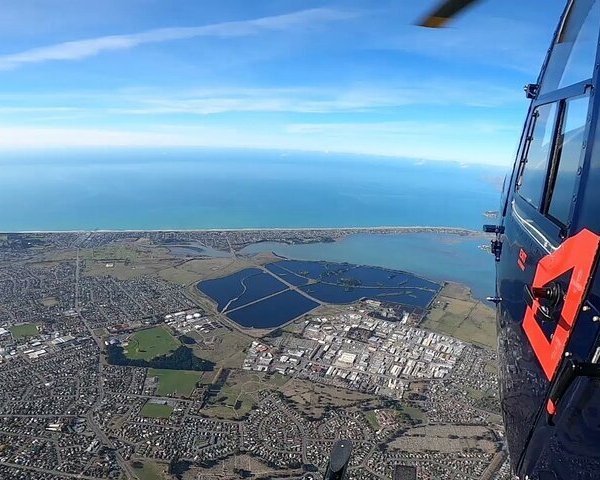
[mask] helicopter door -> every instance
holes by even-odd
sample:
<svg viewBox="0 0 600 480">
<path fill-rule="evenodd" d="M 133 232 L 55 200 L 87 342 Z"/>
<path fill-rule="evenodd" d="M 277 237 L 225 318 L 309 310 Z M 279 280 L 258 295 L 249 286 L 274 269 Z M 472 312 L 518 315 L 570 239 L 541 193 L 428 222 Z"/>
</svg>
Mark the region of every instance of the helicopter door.
<svg viewBox="0 0 600 480">
<path fill-rule="evenodd" d="M 499 293 L 503 300 L 499 318 L 499 341 L 505 343 L 498 348 L 505 356 L 500 363 L 507 369 L 501 376 L 504 402 L 503 411 L 507 424 L 508 435 L 514 435 L 511 446 L 518 445 L 523 452 L 531 438 L 531 431 L 543 409 L 548 403 L 547 397 L 575 324 L 574 312 L 579 310 L 587 284 L 574 283 L 574 279 L 590 278 L 596 259 L 596 237 L 582 232 L 573 236 L 569 230 L 579 179 L 580 165 L 583 157 L 590 100 L 589 89 L 583 84 L 576 89 L 563 92 L 575 95 L 536 105 L 532 112 L 528 143 L 522 154 L 524 158 L 517 174 L 513 198 L 505 219 L 505 238 L 512 239 L 504 247 L 498 267 L 499 277 L 504 279 L 499 286 Z M 566 311 L 573 313 L 563 326 Z"/>
<path fill-rule="evenodd" d="M 498 280 L 497 293 L 502 300 L 498 307 L 498 335 L 500 363 L 499 377 L 502 396 L 502 407 L 512 463 L 516 471 L 529 472 L 531 465 L 537 463 L 549 434 L 540 427 L 553 407 L 548 401 L 550 392 L 557 384 L 557 374 L 567 348 L 576 357 L 578 345 L 570 340 L 577 329 L 576 315 L 588 286 L 587 281 L 595 267 L 598 243 L 596 234 L 576 232 L 571 228 L 591 124 L 592 89 L 600 20 L 600 1 L 593 0 L 571 1 L 559 28 L 541 76 L 536 98 L 532 102 L 507 197 L 503 220 L 502 248 L 497 267 Z"/>
</svg>

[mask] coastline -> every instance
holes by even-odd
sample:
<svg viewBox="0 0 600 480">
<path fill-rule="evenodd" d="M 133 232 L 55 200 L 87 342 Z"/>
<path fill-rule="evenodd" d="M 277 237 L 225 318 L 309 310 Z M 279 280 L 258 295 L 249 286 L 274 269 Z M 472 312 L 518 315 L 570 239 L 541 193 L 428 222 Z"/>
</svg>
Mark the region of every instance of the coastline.
<svg viewBox="0 0 600 480">
<path fill-rule="evenodd" d="M 243 232 L 247 233 L 256 232 L 267 232 L 271 231 L 280 232 L 344 232 L 344 234 L 361 233 L 395 233 L 399 234 L 406 233 L 439 233 L 474 236 L 488 236 L 482 231 L 459 227 L 439 226 L 385 226 L 359 227 L 349 226 L 347 227 L 293 227 L 289 228 L 279 227 L 238 228 L 174 229 L 117 229 L 95 230 L 34 230 L 12 231 L 0 231 L 1 235 L 36 234 L 92 234 L 96 233 L 100 234 L 107 233 L 174 233 L 183 232 L 187 233 L 220 232 Z"/>
</svg>

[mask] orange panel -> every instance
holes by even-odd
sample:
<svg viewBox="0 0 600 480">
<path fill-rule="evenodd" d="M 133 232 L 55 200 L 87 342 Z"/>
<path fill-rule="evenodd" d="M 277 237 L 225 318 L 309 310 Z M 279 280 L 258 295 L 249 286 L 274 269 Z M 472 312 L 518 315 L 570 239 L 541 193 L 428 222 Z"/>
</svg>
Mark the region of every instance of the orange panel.
<svg viewBox="0 0 600 480">
<path fill-rule="evenodd" d="M 523 328 L 548 380 L 552 379 L 564 354 L 568 342 L 584 299 L 591 277 L 597 256 L 600 243 L 600 237 L 589 230 L 585 229 L 568 239 L 554 252 L 542 258 L 538 264 L 532 287 L 542 287 L 569 271 L 573 269 L 570 283 L 567 290 L 559 321 L 551 341 L 547 339 L 540 325 L 535 318 L 535 314 L 540 307 L 539 303 L 535 298 L 532 306 L 528 305 L 523 322 Z"/>
</svg>

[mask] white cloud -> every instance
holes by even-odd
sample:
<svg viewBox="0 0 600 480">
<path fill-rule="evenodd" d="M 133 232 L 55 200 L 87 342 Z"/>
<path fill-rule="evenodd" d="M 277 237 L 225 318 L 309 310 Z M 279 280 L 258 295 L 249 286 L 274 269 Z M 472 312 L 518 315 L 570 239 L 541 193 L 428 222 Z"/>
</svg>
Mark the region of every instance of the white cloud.
<svg viewBox="0 0 600 480">
<path fill-rule="evenodd" d="M 492 107 L 523 100 L 521 92 L 507 88 L 490 85 L 474 85 L 473 82 L 445 79 L 436 81 L 415 81 L 399 80 L 393 85 L 350 85 L 333 88 L 278 88 L 248 89 L 241 88 L 217 89 L 202 89 L 176 95 L 170 94 L 149 94 L 122 98 L 131 106 L 123 108 L 113 108 L 110 112 L 119 113 L 144 114 L 161 114 L 182 113 L 202 115 L 227 112 L 286 112 L 319 113 L 361 111 L 383 108 L 413 105 L 456 105 L 472 107 Z"/>
<path fill-rule="evenodd" d="M 0 115 L 19 115 L 19 119 L 35 121 L 50 113 L 60 113 L 65 119 L 71 114 L 74 119 L 86 116 L 93 118 L 139 117 L 144 116 L 152 117 L 181 114 L 205 116 L 210 114 L 253 112 L 328 113 L 376 112 L 382 110 L 421 105 L 452 106 L 486 108 L 525 103 L 521 92 L 493 85 L 479 85 L 477 89 L 470 81 L 442 79 L 419 82 L 403 79 L 393 84 L 349 85 L 336 87 L 259 88 L 231 87 L 227 88 L 193 88 L 183 92 L 176 92 L 152 90 L 133 90 L 111 92 L 87 92 L 51 95 L 37 94 L 0 95 Z"/>
<path fill-rule="evenodd" d="M 156 29 L 138 33 L 122 35 L 114 35 L 66 42 L 32 49 L 17 53 L 0 56 L 0 70 L 10 70 L 28 64 L 62 60 L 79 60 L 100 54 L 107 51 L 129 49 L 144 44 L 172 41 L 204 36 L 223 38 L 252 36 L 267 31 L 285 31 L 301 28 L 311 28 L 318 24 L 348 19 L 356 16 L 356 13 L 326 8 L 315 8 L 287 14 L 242 21 L 233 21 L 195 27 L 180 27 Z"/>
<path fill-rule="evenodd" d="M 60 128 L 0 126 L 0 150 L 97 147 L 183 147 L 250 148 L 333 152 L 435 160 L 447 160 L 468 163 L 507 165 L 511 163 L 518 133 L 510 131 L 510 127 L 501 124 L 455 123 L 381 122 L 372 124 L 291 124 L 278 129 L 271 126 L 247 125 L 243 128 L 236 126 L 199 126 L 155 125 L 146 129 L 126 130 L 91 128 Z"/>
<path fill-rule="evenodd" d="M 482 134 L 511 133 L 515 133 L 515 126 L 506 124 L 483 122 L 454 122 L 450 123 L 438 122 L 395 121 L 391 122 L 380 122 L 338 123 L 294 123 L 286 125 L 286 131 L 295 134 L 323 134 L 337 136 L 375 135 L 382 136 L 386 135 L 403 136 L 434 136 L 463 134 L 468 131 L 472 135 Z"/>
</svg>

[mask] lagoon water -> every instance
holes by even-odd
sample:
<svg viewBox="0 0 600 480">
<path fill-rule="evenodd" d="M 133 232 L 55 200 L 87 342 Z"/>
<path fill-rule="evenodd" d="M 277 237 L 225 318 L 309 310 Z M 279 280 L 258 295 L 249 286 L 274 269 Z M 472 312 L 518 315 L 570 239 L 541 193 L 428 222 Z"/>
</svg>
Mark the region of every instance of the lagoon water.
<svg viewBox="0 0 600 480">
<path fill-rule="evenodd" d="M 494 293 L 494 272 L 495 264 L 492 256 L 479 247 L 488 243 L 487 239 L 427 233 L 412 234 L 388 235 L 368 234 L 352 235 L 334 243 L 324 243 L 297 245 L 290 245 L 279 243 L 265 242 L 251 245 L 243 249 L 241 253 L 252 254 L 262 252 L 273 252 L 284 257 L 300 260 L 321 260 L 378 266 L 410 272 L 437 281 L 454 281 L 468 285 L 476 297 L 482 299 Z"/>
</svg>

